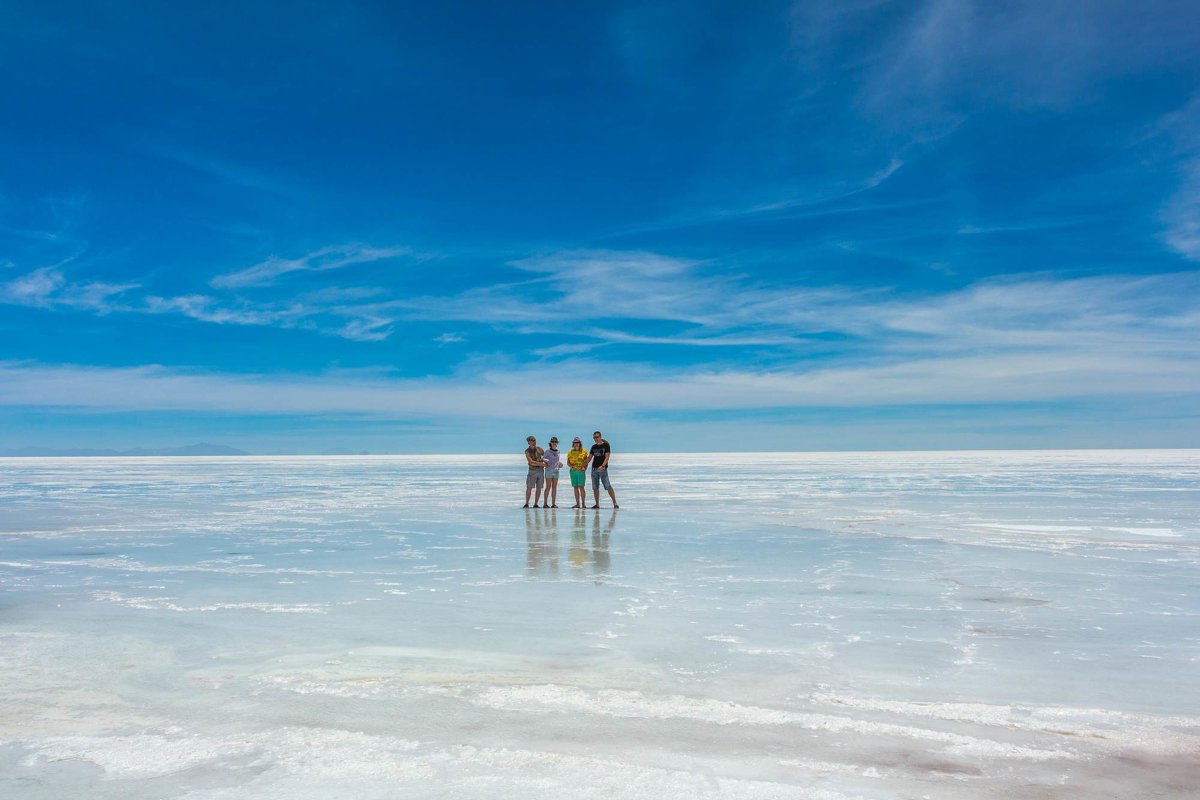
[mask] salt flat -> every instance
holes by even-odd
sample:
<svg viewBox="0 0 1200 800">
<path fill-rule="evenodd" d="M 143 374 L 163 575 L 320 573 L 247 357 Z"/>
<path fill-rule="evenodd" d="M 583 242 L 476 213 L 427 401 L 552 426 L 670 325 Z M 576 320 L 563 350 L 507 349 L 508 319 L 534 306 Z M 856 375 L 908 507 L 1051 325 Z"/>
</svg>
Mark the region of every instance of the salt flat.
<svg viewBox="0 0 1200 800">
<path fill-rule="evenodd" d="M 588 798 L 1073 798 L 1194 797 L 1200 776 L 1200 453 L 1195 451 L 614 455 L 620 511 L 522 510 L 524 463 L 514 457 L 0 459 L 0 796 L 7 798 Z"/>
</svg>

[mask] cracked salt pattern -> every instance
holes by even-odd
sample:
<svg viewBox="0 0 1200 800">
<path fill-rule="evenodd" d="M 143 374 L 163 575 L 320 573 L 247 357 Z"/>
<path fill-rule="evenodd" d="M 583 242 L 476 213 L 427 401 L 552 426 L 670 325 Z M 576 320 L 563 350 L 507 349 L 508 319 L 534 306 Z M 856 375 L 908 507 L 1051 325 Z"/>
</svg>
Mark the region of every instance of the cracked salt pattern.
<svg viewBox="0 0 1200 800">
<path fill-rule="evenodd" d="M 621 511 L 521 510 L 524 469 L 519 457 L 0 459 L 0 796 L 7 798 L 361 798 L 422 797 L 813 798 L 1192 797 L 1200 779 L 1200 454 L 1192 450 L 982 453 L 623 455 L 613 464 Z"/>
</svg>

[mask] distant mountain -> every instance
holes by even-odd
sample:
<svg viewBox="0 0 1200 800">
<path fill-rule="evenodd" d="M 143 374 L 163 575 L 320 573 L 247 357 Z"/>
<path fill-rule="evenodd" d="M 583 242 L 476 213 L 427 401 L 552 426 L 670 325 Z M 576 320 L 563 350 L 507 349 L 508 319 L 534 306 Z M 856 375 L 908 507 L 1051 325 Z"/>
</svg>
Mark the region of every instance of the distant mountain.
<svg viewBox="0 0 1200 800">
<path fill-rule="evenodd" d="M 198 443 L 174 448 L 137 448 L 121 451 L 109 449 L 82 449 L 24 448 L 9 450 L 0 450 L 0 456 L 19 457 L 135 457 L 162 456 L 244 456 L 250 454 L 234 448 L 206 443 Z"/>
</svg>

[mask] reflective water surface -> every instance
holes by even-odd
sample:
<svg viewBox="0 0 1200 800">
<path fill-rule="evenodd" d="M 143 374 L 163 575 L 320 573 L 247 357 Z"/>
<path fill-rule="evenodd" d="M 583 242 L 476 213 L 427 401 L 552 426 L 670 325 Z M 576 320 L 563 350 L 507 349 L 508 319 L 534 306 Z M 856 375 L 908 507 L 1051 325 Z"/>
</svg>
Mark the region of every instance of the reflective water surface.
<svg viewBox="0 0 1200 800">
<path fill-rule="evenodd" d="M 522 509 L 525 467 L 518 457 L 428 457 L 172 459 L 0 459 L 0 796 L 7 798 L 336 798 L 435 797 L 810 798 L 1193 797 L 1200 780 L 1200 454 L 1189 450 L 1031 453 L 620 455 L 612 464 L 621 510 Z"/>
</svg>

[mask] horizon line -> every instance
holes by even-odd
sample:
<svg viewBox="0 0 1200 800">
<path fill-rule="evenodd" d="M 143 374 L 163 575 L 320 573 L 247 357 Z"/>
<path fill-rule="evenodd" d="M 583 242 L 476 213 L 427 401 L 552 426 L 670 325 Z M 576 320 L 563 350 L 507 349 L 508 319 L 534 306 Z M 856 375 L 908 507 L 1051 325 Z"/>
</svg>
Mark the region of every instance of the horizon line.
<svg viewBox="0 0 1200 800">
<path fill-rule="evenodd" d="M 154 459 L 197 460 L 279 459 L 293 458 L 358 459 L 409 458 L 425 458 L 446 459 L 467 456 L 491 458 L 498 457 L 520 457 L 520 452 L 512 451 L 481 453 L 475 450 L 457 453 L 435 452 L 381 453 L 273 453 L 201 454 L 173 454 L 79 453 L 59 452 L 51 454 L 28 454 L 0 453 L 0 460 L 47 459 Z M 1200 451 L 1200 447 L 1083 447 L 1024 447 L 895 449 L 797 450 L 721 450 L 699 451 L 673 450 L 647 451 L 620 451 L 620 455 L 640 456 L 649 455 L 739 455 L 755 456 L 929 453 L 997 453 L 1014 452 L 1037 453 L 1100 452 L 1177 452 Z"/>
</svg>

